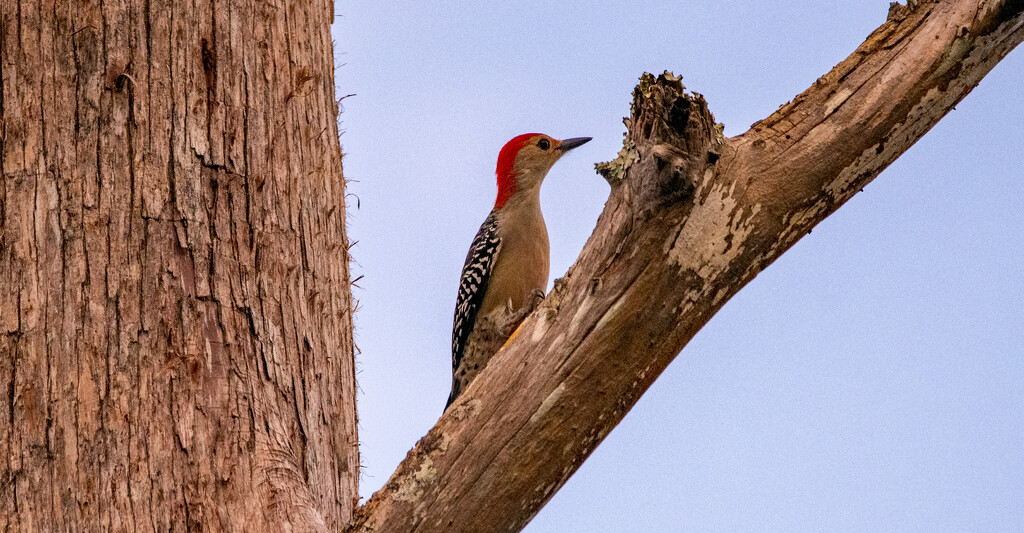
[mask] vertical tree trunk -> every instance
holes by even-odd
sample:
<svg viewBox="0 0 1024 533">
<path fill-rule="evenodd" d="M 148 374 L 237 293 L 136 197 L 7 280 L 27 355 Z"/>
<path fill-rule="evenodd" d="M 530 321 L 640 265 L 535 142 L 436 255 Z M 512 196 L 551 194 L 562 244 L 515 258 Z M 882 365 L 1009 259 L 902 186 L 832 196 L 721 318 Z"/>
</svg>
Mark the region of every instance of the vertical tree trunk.
<svg viewBox="0 0 1024 533">
<path fill-rule="evenodd" d="M 136 530 L 334 530 L 348 522 L 357 498 L 358 458 L 344 192 L 334 97 L 330 2 L 229 2 L 0 0 L 0 481 L 0 529 L 30 531 L 93 529 Z"/>
</svg>

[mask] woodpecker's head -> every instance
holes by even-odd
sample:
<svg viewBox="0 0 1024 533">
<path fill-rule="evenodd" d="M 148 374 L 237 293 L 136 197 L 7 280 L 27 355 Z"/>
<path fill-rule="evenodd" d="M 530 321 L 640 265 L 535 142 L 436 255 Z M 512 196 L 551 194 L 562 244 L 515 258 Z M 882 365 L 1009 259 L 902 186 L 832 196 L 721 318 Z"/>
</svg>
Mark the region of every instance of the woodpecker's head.
<svg viewBox="0 0 1024 533">
<path fill-rule="evenodd" d="M 515 195 L 537 190 L 549 170 L 558 159 L 568 151 L 589 141 L 591 137 L 582 137 L 558 140 L 547 135 L 536 133 L 530 133 L 517 136 L 504 145 L 499 154 L 496 172 L 497 176 L 498 192 L 495 208 L 500 209 Z"/>
</svg>

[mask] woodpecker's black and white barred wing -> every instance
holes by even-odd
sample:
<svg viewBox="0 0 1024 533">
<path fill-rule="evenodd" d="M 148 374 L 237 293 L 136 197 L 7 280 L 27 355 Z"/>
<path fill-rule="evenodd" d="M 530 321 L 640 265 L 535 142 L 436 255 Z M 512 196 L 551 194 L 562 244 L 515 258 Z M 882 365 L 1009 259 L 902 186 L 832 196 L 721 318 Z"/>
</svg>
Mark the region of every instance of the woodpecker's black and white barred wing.
<svg viewBox="0 0 1024 533">
<path fill-rule="evenodd" d="M 501 242 L 498 234 L 496 214 L 493 210 L 480 227 L 468 252 L 461 276 L 454 316 L 452 339 L 452 355 L 453 373 L 459 368 L 467 340 L 473 328 L 484 298 Z"/>
</svg>

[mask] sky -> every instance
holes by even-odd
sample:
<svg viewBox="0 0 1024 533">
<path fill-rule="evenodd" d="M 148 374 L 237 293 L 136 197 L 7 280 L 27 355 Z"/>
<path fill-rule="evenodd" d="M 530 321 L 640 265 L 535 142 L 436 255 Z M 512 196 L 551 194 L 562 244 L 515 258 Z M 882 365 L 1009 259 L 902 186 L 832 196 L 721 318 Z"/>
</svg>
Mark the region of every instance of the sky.
<svg viewBox="0 0 1024 533">
<path fill-rule="evenodd" d="M 961 104 L 880 176 L 744 288 L 701 330 L 598 449 L 527 527 L 526 532 L 773 531 L 1024 531 L 1024 141 L 1024 50 L 1017 49 L 999 64 Z M 562 159 L 548 175 L 540 195 L 551 240 L 551 279 L 565 274 L 592 231 L 610 190 L 592 164 L 614 158 L 621 144 L 632 89 L 643 71 L 679 73 L 688 89 L 703 94 L 727 136 L 739 134 L 800 92 L 853 51 L 885 18 L 889 1 L 689 2 L 523 2 L 337 2 L 334 27 L 337 92 L 344 98 L 340 126 L 349 196 L 349 226 L 359 307 L 355 316 L 363 498 L 380 489 L 411 447 L 436 423 L 450 391 L 450 334 L 458 278 L 470 241 L 495 201 L 495 157 L 505 141 L 525 131 L 595 139 Z"/>
</svg>

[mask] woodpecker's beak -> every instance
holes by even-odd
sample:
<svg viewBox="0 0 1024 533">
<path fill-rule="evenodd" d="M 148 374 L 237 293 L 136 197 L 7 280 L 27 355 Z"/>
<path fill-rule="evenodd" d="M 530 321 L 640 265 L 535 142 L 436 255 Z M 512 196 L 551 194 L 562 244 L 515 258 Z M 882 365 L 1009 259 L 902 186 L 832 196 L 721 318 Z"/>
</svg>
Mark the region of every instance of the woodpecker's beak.
<svg viewBox="0 0 1024 533">
<path fill-rule="evenodd" d="M 557 149 L 563 153 L 582 145 L 586 143 L 592 139 L 591 137 L 580 137 L 576 138 L 563 139 Z"/>
</svg>

